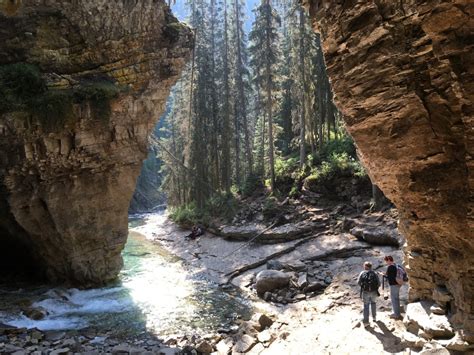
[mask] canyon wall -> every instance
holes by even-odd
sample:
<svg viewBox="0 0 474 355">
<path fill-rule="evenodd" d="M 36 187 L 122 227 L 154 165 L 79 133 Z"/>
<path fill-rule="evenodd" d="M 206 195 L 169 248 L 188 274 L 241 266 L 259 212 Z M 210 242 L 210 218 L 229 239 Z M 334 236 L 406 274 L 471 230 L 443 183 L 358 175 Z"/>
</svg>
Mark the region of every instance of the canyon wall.
<svg viewBox="0 0 474 355">
<path fill-rule="evenodd" d="M 473 44 L 474 22 L 474 4 L 466 0 L 391 1 L 387 0 L 349 1 L 307 0 L 305 4 L 310 12 L 315 30 L 321 33 L 327 66 L 338 106 L 343 112 L 347 128 L 355 141 L 371 177 L 400 210 L 400 229 L 407 236 L 406 258 L 410 279 L 410 299 L 432 299 L 447 306 L 453 324 L 464 328 L 464 335 L 472 341 L 474 336 L 474 241 L 473 237 L 474 135 L 473 101 L 474 91 L 474 48 Z"/>
<path fill-rule="evenodd" d="M 73 1 L 51 0 L 0 0 L 0 93 L 3 104 L 0 108 L 0 241 L 2 245 L 0 258 L 3 264 L 33 263 L 35 269 L 51 281 L 84 286 L 101 285 L 115 278 L 122 265 L 121 253 L 127 236 L 127 212 L 141 165 L 147 154 L 147 138 L 162 112 L 171 87 L 177 80 L 192 46 L 191 31 L 176 20 L 163 0 L 95 0 Z"/>
</svg>

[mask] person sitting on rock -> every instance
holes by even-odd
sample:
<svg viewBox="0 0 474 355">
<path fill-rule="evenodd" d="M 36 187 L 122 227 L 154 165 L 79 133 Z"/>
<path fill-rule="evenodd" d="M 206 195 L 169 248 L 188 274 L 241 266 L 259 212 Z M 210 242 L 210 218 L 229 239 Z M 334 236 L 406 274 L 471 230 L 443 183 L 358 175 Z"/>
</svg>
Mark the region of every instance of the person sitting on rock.
<svg viewBox="0 0 474 355">
<path fill-rule="evenodd" d="M 373 321 L 376 322 L 376 300 L 379 295 L 378 289 L 380 286 L 380 280 L 378 276 L 372 269 L 372 264 L 367 261 L 364 264 L 364 270 L 359 275 L 357 282 L 361 289 L 361 296 L 363 300 L 364 305 L 363 312 L 363 322 L 364 326 L 368 326 L 369 322 L 369 305 L 370 305 Z"/>
<path fill-rule="evenodd" d="M 185 236 L 185 238 L 194 239 L 195 239 L 203 234 L 203 232 L 201 228 L 195 225 L 196 226 L 193 226 L 190 234 Z"/>
</svg>

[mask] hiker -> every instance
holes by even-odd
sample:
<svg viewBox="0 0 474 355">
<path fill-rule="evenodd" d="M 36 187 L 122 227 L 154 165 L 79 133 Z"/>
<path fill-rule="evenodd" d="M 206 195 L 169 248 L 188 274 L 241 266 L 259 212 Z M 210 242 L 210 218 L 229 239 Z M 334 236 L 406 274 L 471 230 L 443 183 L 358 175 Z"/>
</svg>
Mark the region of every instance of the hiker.
<svg viewBox="0 0 474 355">
<path fill-rule="evenodd" d="M 372 269 L 372 264 L 367 261 L 364 264 L 364 270 L 359 275 L 357 282 L 361 289 L 361 297 L 363 301 L 364 305 L 363 312 L 363 323 L 366 327 L 369 323 L 369 305 L 370 305 L 373 321 L 376 322 L 376 300 L 379 295 L 378 289 L 380 286 L 380 280 L 378 276 Z"/>
<path fill-rule="evenodd" d="M 203 234 L 204 234 L 202 230 L 202 229 L 195 225 L 196 226 L 193 226 L 190 234 L 185 236 L 185 238 L 194 239 L 195 239 Z"/>
<path fill-rule="evenodd" d="M 397 283 L 397 273 L 399 273 L 398 268 L 402 268 L 395 263 L 393 257 L 390 255 L 384 257 L 384 261 L 388 267 L 386 273 L 382 275 L 387 278 L 389 284 L 392 309 L 392 313 L 389 317 L 396 320 L 401 320 L 400 301 L 399 295 L 400 293 L 401 284 L 403 284 L 403 281 Z M 405 272 L 402 267 L 403 273 Z"/>
</svg>

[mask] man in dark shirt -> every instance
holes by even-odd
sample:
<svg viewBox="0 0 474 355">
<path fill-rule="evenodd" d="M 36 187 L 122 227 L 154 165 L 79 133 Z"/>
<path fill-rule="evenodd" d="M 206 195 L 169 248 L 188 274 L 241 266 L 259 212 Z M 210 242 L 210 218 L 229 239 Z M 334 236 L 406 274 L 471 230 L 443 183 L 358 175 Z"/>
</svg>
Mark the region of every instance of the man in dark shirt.
<svg viewBox="0 0 474 355">
<path fill-rule="evenodd" d="M 385 275 L 384 275 L 387 279 L 389 284 L 391 301 L 393 314 L 389 317 L 398 320 L 402 319 L 400 309 L 400 300 L 399 296 L 401 285 L 398 284 L 396 280 L 397 274 L 397 268 L 392 256 L 384 256 L 384 260 L 388 267 Z"/>
</svg>

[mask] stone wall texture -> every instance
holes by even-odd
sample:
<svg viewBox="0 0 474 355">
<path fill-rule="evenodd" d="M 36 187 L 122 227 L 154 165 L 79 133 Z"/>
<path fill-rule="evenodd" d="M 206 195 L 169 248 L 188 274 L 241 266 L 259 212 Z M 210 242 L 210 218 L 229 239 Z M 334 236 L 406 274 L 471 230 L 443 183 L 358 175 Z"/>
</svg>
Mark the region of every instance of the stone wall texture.
<svg viewBox="0 0 474 355">
<path fill-rule="evenodd" d="M 306 0 L 316 31 L 321 33 L 326 62 L 338 106 L 344 114 L 347 128 L 355 140 L 371 177 L 400 210 L 400 228 L 407 238 L 406 257 L 410 279 L 410 299 L 433 299 L 446 304 L 453 324 L 465 329 L 465 337 L 474 337 L 474 228 L 473 220 L 474 154 L 474 112 L 473 107 L 474 85 L 474 2 L 466 0 L 443 1 L 439 0 L 414 1 L 370 0 L 359 1 L 352 0 Z"/>
<path fill-rule="evenodd" d="M 68 0 L 0 0 L 0 65 L 23 62 L 38 66 L 49 87 L 59 90 L 73 88 L 85 78 L 104 78 L 123 89 L 110 102 L 110 116 L 105 122 L 96 120 L 88 102 L 73 105 L 74 120 L 58 131 L 50 132 L 31 124 L 23 111 L 0 114 L 0 232 L 1 256 L 13 263 L 26 263 L 32 258 L 37 269 L 51 281 L 86 286 L 101 285 L 115 278 L 122 265 L 121 253 L 127 237 L 128 209 L 142 161 L 146 157 L 148 136 L 162 112 L 171 87 L 178 78 L 192 47 L 191 31 L 176 20 L 163 0 Z"/>
</svg>

